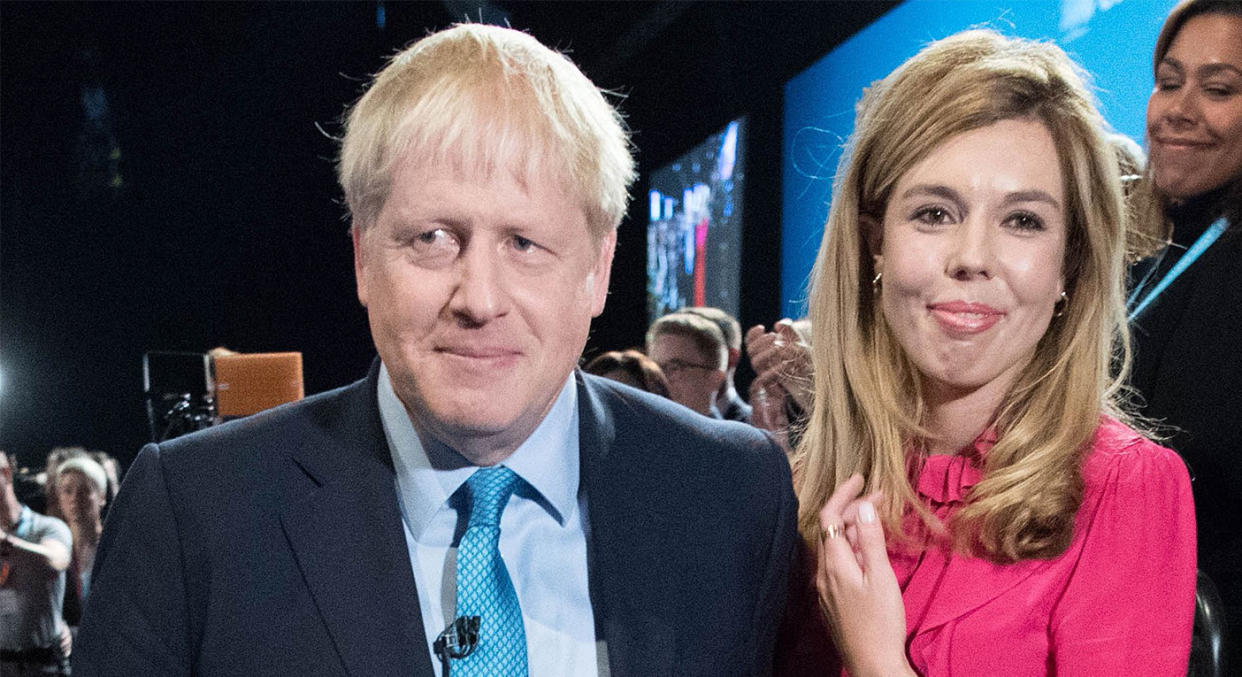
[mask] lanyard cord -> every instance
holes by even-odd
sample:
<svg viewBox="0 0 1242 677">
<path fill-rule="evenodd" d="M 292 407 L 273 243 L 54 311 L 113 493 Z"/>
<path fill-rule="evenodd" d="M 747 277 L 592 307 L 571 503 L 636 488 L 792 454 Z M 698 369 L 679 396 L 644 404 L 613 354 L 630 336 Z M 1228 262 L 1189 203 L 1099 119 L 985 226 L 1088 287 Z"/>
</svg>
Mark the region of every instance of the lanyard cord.
<svg viewBox="0 0 1242 677">
<path fill-rule="evenodd" d="M 1143 285 L 1137 286 L 1127 301 L 1127 306 L 1131 308 L 1127 319 L 1132 322 L 1169 286 L 1216 241 L 1227 228 L 1228 224 L 1225 218 L 1221 217 L 1212 223 L 1195 241 L 1185 253 L 1145 297 L 1136 306 L 1135 303 Z"/>
</svg>

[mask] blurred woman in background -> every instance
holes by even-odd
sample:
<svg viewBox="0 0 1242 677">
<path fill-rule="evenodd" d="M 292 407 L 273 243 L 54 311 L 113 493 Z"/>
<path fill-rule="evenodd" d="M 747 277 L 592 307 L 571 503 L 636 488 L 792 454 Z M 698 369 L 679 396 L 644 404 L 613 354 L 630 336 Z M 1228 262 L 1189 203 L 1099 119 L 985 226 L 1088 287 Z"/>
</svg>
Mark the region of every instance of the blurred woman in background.
<svg viewBox="0 0 1242 677">
<path fill-rule="evenodd" d="M 583 369 L 585 372 L 611 379 L 666 398 L 670 397 L 668 382 L 658 364 L 638 350 L 631 349 L 623 351 L 609 351 L 601 354 L 589 361 Z"/>
<path fill-rule="evenodd" d="M 108 479 L 105 468 L 86 453 L 69 457 L 57 465 L 55 485 L 57 512 L 70 528 L 73 539 L 71 559 L 67 574 L 63 613 L 66 623 L 76 627 L 80 622 L 82 609 L 90 590 L 91 574 L 102 529 L 101 513 L 107 497 Z"/>
<path fill-rule="evenodd" d="M 1237 517 L 1242 498 L 1242 284 L 1242 0 L 1196 0 L 1176 5 L 1159 33 L 1153 60 L 1155 83 L 1147 109 L 1148 162 L 1145 183 L 1153 202 L 1147 213 L 1149 231 L 1172 230 L 1172 243 L 1160 255 L 1136 266 L 1130 278 L 1137 281 L 1129 296 L 1136 355 L 1131 383 L 1141 396 L 1143 414 L 1168 426 L 1168 444 L 1185 458 L 1192 472 L 1199 529 L 1199 566 L 1217 584 L 1226 605 L 1227 624 L 1232 628 L 1230 664 L 1242 666 L 1238 632 L 1242 627 L 1242 524 Z"/>
</svg>

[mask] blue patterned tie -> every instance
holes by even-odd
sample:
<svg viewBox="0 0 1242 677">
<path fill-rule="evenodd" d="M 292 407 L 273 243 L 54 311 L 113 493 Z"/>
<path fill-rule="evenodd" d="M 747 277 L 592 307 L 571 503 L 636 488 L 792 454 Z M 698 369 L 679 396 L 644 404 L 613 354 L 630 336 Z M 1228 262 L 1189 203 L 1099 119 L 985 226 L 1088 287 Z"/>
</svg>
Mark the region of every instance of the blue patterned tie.
<svg viewBox="0 0 1242 677">
<path fill-rule="evenodd" d="M 500 517 L 519 480 L 511 470 L 501 465 L 477 470 L 466 482 L 471 509 L 467 530 L 461 538 L 457 554 L 457 616 L 480 616 L 479 643 L 474 651 L 464 658 L 453 660 L 451 668 L 452 677 L 526 677 L 528 670 L 524 628 L 518 599 L 499 551 Z"/>
</svg>

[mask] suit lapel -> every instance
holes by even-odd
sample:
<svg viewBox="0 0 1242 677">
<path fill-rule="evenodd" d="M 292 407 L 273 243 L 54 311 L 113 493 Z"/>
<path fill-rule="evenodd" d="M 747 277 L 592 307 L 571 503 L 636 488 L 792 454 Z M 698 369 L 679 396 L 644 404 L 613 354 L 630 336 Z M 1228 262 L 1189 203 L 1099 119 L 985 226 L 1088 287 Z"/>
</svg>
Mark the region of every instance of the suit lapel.
<svg viewBox="0 0 1242 677">
<path fill-rule="evenodd" d="M 589 579 L 598 637 L 606 641 L 611 677 L 672 675 L 675 636 L 660 609 L 670 598 L 653 583 L 670 578 L 658 567 L 667 559 L 666 553 L 651 551 L 658 546 L 652 519 L 659 520 L 658 506 L 644 500 L 649 497 L 641 475 L 649 470 L 617 439 L 615 423 L 599 392 L 578 372 L 577 377 L 579 407 L 581 476 L 586 492 L 590 526 Z"/>
<path fill-rule="evenodd" d="M 357 677 L 392 674 L 432 677 L 433 673 L 397 501 L 394 473 L 376 402 L 377 361 L 368 378 L 343 395 L 343 405 L 335 418 L 318 422 L 323 435 L 309 440 L 292 454 L 309 488 L 282 510 L 281 521 L 307 585 L 348 673 Z"/>
</svg>

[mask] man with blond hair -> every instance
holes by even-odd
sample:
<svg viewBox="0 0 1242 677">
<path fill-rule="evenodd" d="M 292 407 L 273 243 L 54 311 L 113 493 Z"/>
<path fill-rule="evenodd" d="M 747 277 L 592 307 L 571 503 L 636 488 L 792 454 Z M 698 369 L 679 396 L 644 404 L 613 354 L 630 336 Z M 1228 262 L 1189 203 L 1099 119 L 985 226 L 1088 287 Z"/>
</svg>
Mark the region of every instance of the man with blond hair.
<svg viewBox="0 0 1242 677">
<path fill-rule="evenodd" d="M 416 675 L 749 675 L 769 673 L 794 539 L 794 506 L 787 463 L 771 440 L 745 426 L 708 421 L 656 397 L 575 370 L 593 318 L 604 309 L 616 236 L 635 169 L 619 114 L 571 62 L 520 31 L 464 24 L 422 39 L 393 59 L 349 113 L 338 169 L 351 214 L 357 290 L 379 355 L 366 380 L 246 419 L 145 448 L 132 467 L 106 526 L 74 666 L 76 677 L 100 675 Z"/>
</svg>

